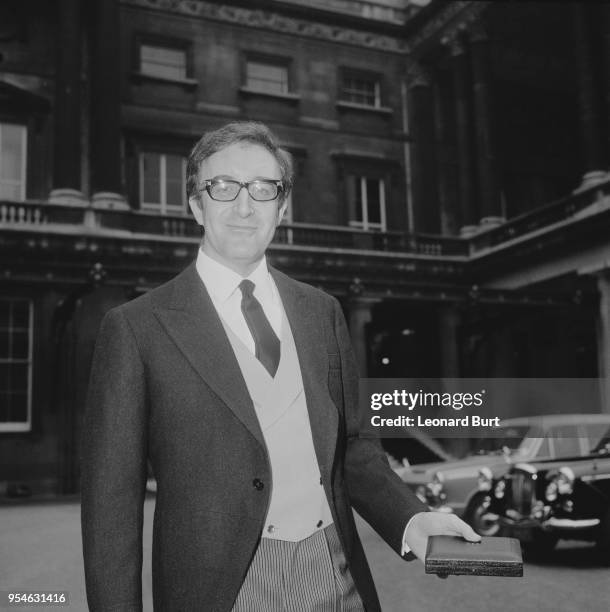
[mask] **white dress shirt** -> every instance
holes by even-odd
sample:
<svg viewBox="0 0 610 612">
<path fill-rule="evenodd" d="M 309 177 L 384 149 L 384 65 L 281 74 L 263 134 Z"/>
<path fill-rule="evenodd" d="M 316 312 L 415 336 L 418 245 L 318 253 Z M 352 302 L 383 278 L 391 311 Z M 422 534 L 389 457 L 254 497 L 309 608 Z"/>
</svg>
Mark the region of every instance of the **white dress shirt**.
<svg viewBox="0 0 610 612">
<path fill-rule="evenodd" d="M 200 248 L 198 252 L 196 263 L 196 269 L 210 296 L 213 304 L 219 315 L 251 352 L 255 355 L 255 343 L 241 310 L 242 293 L 238 286 L 245 278 L 210 257 Z M 281 338 L 282 312 L 281 300 L 276 286 L 268 270 L 266 259 L 264 256 L 252 273 L 246 278 L 255 284 L 254 295 L 261 305 L 265 314 L 278 338 Z"/>
</svg>

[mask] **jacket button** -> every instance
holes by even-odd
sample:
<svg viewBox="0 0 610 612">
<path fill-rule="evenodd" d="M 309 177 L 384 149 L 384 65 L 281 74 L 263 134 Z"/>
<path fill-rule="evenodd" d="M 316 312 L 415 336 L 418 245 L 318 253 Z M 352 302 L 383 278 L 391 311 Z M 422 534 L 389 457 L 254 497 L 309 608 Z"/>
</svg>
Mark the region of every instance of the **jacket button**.
<svg viewBox="0 0 610 612">
<path fill-rule="evenodd" d="M 255 478 L 252 482 L 253 486 L 256 490 L 260 491 L 264 489 L 264 482 L 261 480 L 257 478 Z"/>
</svg>

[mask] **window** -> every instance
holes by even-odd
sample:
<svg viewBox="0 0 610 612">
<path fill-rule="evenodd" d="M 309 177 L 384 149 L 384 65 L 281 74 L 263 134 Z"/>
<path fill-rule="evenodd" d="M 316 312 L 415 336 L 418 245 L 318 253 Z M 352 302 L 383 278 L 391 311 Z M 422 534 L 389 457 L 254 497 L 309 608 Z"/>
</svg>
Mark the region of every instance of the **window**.
<svg viewBox="0 0 610 612">
<path fill-rule="evenodd" d="M 377 108 L 381 107 L 381 103 L 380 82 L 378 78 L 372 75 L 358 74 L 350 72 L 346 72 L 343 76 L 340 97 L 342 101 Z"/>
<path fill-rule="evenodd" d="M 276 63 L 268 63 L 248 60 L 246 64 L 246 88 L 266 93 L 277 94 L 285 94 L 289 93 L 288 71 L 288 66 Z"/>
<path fill-rule="evenodd" d="M 549 432 L 549 436 L 552 450 L 552 456 L 558 458 L 581 455 L 579 433 L 576 426 L 569 425 L 553 427 Z"/>
<path fill-rule="evenodd" d="M 587 454 L 593 452 L 599 452 L 605 449 L 610 450 L 610 426 L 602 423 L 595 423 L 597 424 L 587 425 L 586 428 L 585 448 Z"/>
<path fill-rule="evenodd" d="M 139 159 L 140 193 L 141 209 L 158 211 L 164 214 L 186 214 L 185 176 L 186 168 L 186 159 L 178 155 L 149 152 L 142 152 Z"/>
<path fill-rule="evenodd" d="M 23 201 L 26 195 L 26 144 L 27 130 L 25 126 L 7 123 L 0 123 L 0 199 Z"/>
<path fill-rule="evenodd" d="M 368 230 L 386 231 L 385 200 L 385 184 L 383 179 L 354 175 L 349 175 L 347 184 L 348 200 L 350 217 L 349 222 L 350 226 Z"/>
<path fill-rule="evenodd" d="M 148 44 L 142 44 L 140 47 L 140 73 L 148 75 L 167 79 L 182 80 L 187 79 L 187 54 L 185 49 L 175 48 L 164 46 L 155 46 Z"/>
<path fill-rule="evenodd" d="M 32 304 L 30 300 L 22 299 L 9 299 L 1 298 L 0 303 L 0 432 L 14 432 L 27 431 L 31 430 L 32 322 Z"/>
</svg>

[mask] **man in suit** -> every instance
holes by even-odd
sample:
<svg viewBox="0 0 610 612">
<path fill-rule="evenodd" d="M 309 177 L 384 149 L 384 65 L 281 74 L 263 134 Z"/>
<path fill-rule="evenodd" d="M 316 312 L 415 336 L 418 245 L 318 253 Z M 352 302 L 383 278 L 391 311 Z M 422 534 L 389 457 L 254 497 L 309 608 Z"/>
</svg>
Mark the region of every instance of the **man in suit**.
<svg viewBox="0 0 610 612">
<path fill-rule="evenodd" d="M 333 297 L 288 277 L 267 265 L 265 252 L 284 213 L 293 175 L 290 159 L 263 124 L 237 122 L 204 135 L 192 151 L 187 168 L 187 188 L 191 210 L 205 233 L 195 262 L 170 282 L 109 312 L 102 322 L 94 356 L 84 428 L 82 468 L 82 527 L 88 602 L 92 611 L 141 611 L 142 521 L 148 458 L 158 483 L 153 536 L 153 591 L 155 610 L 222 612 L 333 610 L 379 610 L 379 603 L 355 525 L 351 507 L 360 513 L 398 554 L 423 558 L 429 534 L 457 534 L 475 542 L 479 537 L 455 516 L 429 512 L 391 470 L 377 443 L 359 437 L 356 366 L 340 305 Z"/>
</svg>

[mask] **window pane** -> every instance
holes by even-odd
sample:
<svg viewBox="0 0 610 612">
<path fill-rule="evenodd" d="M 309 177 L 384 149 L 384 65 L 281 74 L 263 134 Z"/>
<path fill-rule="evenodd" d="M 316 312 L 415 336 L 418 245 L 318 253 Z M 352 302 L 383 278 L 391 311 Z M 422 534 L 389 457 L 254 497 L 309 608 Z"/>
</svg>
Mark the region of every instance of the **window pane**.
<svg viewBox="0 0 610 612">
<path fill-rule="evenodd" d="M 185 187 L 183 165 L 183 157 L 172 155 L 166 155 L 166 201 L 169 206 L 182 208 L 184 200 L 184 191 Z"/>
<path fill-rule="evenodd" d="M 610 444 L 610 426 L 599 424 L 594 426 L 587 426 L 587 448 L 588 452 L 598 451 L 606 447 L 606 445 Z"/>
<path fill-rule="evenodd" d="M 29 394 L 29 378 L 31 374 L 31 365 L 27 362 L 30 358 L 30 313 L 31 301 L 20 299 L 9 300 L 0 300 L 0 424 L 13 423 L 17 422 L 28 424 L 28 416 L 27 411 Z M 6 427 L 0 426 L 0 431 L 6 430 Z"/>
<path fill-rule="evenodd" d="M 9 377 L 9 391 L 16 392 L 27 393 L 28 387 L 28 371 L 29 367 L 28 364 L 13 364 L 10 366 Z"/>
<path fill-rule="evenodd" d="M 343 85 L 342 98 L 346 101 L 364 105 L 377 106 L 377 100 L 378 82 L 374 79 L 368 79 L 361 77 L 346 76 L 343 81 Z"/>
<path fill-rule="evenodd" d="M 579 456 L 581 454 L 579 440 L 575 438 L 558 438 L 554 440 L 554 447 L 555 457 Z"/>
<path fill-rule="evenodd" d="M 15 301 L 12 305 L 12 324 L 13 328 L 29 329 L 29 303 L 25 301 Z"/>
<path fill-rule="evenodd" d="M 141 62 L 140 69 L 142 73 L 155 76 L 172 79 L 182 79 L 186 78 L 186 53 L 184 50 L 165 47 L 158 47 L 147 45 L 142 45 L 140 49 L 140 54 Z"/>
<path fill-rule="evenodd" d="M 350 221 L 362 223 L 363 219 L 362 214 L 362 202 L 360 181 L 360 177 L 353 175 L 349 175 L 347 178 L 347 193 L 350 212 Z"/>
<path fill-rule="evenodd" d="M 29 356 L 29 335 L 27 332 L 17 331 L 13 331 L 12 338 L 11 357 L 17 359 L 27 359 Z"/>
<path fill-rule="evenodd" d="M 544 438 L 540 447 L 538 451 L 537 456 L 538 458 L 542 458 L 549 457 L 550 455 L 550 444 L 548 438 Z"/>
<path fill-rule="evenodd" d="M 145 153 L 141 155 L 142 182 L 143 186 L 142 201 L 149 203 L 158 203 L 161 201 L 160 194 L 160 155 L 155 153 Z"/>
<path fill-rule="evenodd" d="M 0 393 L 8 392 L 9 388 L 9 371 L 11 367 L 10 364 L 0 363 Z"/>
<path fill-rule="evenodd" d="M 24 137 L 25 128 L 21 126 L 9 124 L 2 124 L 0 127 L 0 142 L 1 146 L 0 155 L 0 180 L 5 180 L 21 182 L 22 174 L 22 170 Z"/>
<path fill-rule="evenodd" d="M 8 393 L 2 392 L 0 389 L 0 422 L 7 422 L 9 419 L 10 397 Z"/>
<path fill-rule="evenodd" d="M 12 395 L 10 399 L 9 416 L 9 420 L 12 422 L 27 422 L 27 395 L 22 393 Z"/>
<path fill-rule="evenodd" d="M 9 323 L 9 314 L 11 307 L 11 302 L 8 300 L 0 300 L 0 330 L 4 329 L 8 329 Z"/>
<path fill-rule="evenodd" d="M 578 431 L 577 426 L 567 425 L 565 426 L 558 426 L 550 430 L 550 435 L 553 439 L 553 449 L 555 457 L 576 456 L 580 455 L 580 443 L 578 437 Z"/>
<path fill-rule="evenodd" d="M 247 62 L 247 69 L 246 85 L 250 88 L 271 93 L 288 93 L 288 72 L 287 67 L 278 65 L 259 63 L 261 62 Z"/>
<path fill-rule="evenodd" d="M 368 219 L 369 223 L 374 223 L 378 224 L 381 223 L 381 213 L 380 190 L 380 181 L 376 179 L 367 179 L 366 182 Z"/>
<path fill-rule="evenodd" d="M 0 330 L 0 359 L 5 359 L 9 357 L 9 331 L 5 330 Z"/>
<path fill-rule="evenodd" d="M 176 208 L 183 208 L 183 186 L 181 181 L 167 181 L 166 188 L 166 201 L 168 206 Z"/>
</svg>

